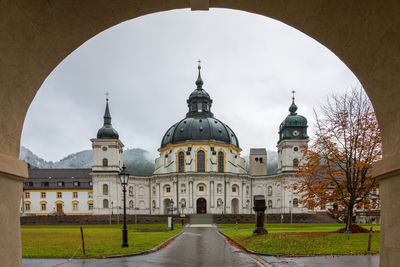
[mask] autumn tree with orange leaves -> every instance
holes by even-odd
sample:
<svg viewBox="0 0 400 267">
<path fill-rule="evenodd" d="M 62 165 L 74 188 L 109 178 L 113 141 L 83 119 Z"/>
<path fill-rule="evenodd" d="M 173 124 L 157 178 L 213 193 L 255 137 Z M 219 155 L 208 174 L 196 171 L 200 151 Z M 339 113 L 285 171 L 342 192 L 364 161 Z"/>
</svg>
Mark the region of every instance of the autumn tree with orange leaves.
<svg viewBox="0 0 400 267">
<path fill-rule="evenodd" d="M 382 154 L 381 135 L 377 120 L 371 103 L 362 88 L 354 88 L 349 92 L 339 95 L 329 96 L 326 105 L 321 106 L 319 110 L 314 110 L 316 122 L 315 138 L 304 152 L 304 157 L 298 171 L 299 182 L 292 187 L 293 191 L 301 196 L 299 202 L 311 209 L 327 204 L 336 204 L 341 209 L 345 211 L 346 227 L 348 231 L 352 223 L 354 208 L 377 208 L 377 199 L 373 194 L 378 185 L 376 179 L 372 177 L 371 172 L 373 163 L 381 159 Z"/>
</svg>

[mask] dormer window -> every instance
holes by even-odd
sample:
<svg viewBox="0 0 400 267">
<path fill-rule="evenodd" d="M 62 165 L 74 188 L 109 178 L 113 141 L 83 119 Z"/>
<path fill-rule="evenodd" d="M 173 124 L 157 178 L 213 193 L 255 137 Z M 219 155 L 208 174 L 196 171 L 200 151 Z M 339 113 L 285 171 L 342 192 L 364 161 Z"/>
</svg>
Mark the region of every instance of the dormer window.
<svg viewBox="0 0 400 267">
<path fill-rule="evenodd" d="M 62 181 L 60 181 L 57 183 L 58 187 L 63 187 L 64 186 L 64 182 Z"/>
<path fill-rule="evenodd" d="M 49 187 L 49 182 L 42 182 L 42 186 L 45 187 Z"/>
<path fill-rule="evenodd" d="M 77 186 L 75 187 L 80 186 L 80 182 L 78 181 L 74 181 L 74 186 Z"/>
</svg>

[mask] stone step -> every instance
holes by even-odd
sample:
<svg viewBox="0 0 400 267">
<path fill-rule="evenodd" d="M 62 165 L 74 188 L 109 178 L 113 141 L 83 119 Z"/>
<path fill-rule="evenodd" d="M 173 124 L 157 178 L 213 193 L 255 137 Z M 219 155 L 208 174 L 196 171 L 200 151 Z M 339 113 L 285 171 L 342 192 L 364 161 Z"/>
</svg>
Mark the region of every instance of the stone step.
<svg viewBox="0 0 400 267">
<path fill-rule="evenodd" d="M 214 224 L 213 215 L 207 214 L 191 214 L 190 217 L 190 224 Z"/>
</svg>

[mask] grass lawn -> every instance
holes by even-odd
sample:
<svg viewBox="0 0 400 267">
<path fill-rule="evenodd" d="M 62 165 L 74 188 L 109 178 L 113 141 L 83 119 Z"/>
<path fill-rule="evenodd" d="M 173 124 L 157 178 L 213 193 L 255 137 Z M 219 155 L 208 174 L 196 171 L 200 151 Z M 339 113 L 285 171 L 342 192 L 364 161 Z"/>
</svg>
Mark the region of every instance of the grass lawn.
<svg viewBox="0 0 400 267">
<path fill-rule="evenodd" d="M 334 225 L 326 226 L 318 225 L 314 226 L 293 228 L 287 225 L 280 227 L 267 227 L 270 234 L 254 236 L 251 229 L 224 229 L 220 231 L 225 234 L 244 247 L 250 250 L 266 254 L 279 255 L 340 255 L 363 254 L 370 254 L 379 253 L 380 243 L 380 234 L 376 233 L 372 234 L 371 251 L 367 253 L 368 239 L 368 233 L 356 234 L 328 233 L 343 227 L 343 225 L 335 226 Z"/>
<path fill-rule="evenodd" d="M 330 232 L 335 231 L 341 228 L 345 227 L 345 224 L 333 224 L 313 223 L 315 224 L 307 223 L 297 223 L 289 224 L 285 223 L 283 224 L 265 224 L 266 229 L 270 232 Z M 255 229 L 255 224 L 238 224 L 238 229 Z M 374 231 L 380 231 L 380 225 L 375 225 L 359 224 L 369 230 L 372 225 Z M 219 224 L 218 227 L 221 228 L 236 228 L 236 224 Z"/>
<path fill-rule="evenodd" d="M 89 225 L 83 226 L 84 237 L 85 241 L 86 256 L 82 253 L 80 226 L 74 225 L 42 225 L 38 226 L 21 226 L 22 246 L 22 257 L 27 258 L 96 258 L 104 256 L 120 254 L 126 254 L 144 251 L 151 249 L 182 231 L 178 230 L 163 232 L 142 232 L 133 229 L 166 229 L 167 225 L 128 225 L 128 236 L 129 248 L 122 248 L 122 225 Z"/>
</svg>

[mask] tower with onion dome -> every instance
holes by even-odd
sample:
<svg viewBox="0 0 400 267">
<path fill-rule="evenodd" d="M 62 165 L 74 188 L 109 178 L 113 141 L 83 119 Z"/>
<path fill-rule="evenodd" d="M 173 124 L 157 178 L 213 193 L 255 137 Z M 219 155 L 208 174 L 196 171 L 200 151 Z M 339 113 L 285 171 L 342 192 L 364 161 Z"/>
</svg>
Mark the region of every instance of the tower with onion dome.
<svg viewBox="0 0 400 267">
<path fill-rule="evenodd" d="M 294 91 L 292 91 L 293 95 L 292 99 L 292 103 L 289 108 L 289 115 L 285 119 L 280 125 L 279 130 L 279 140 L 277 145 L 278 151 L 278 166 L 277 171 L 278 173 L 287 172 L 292 172 L 296 171 L 303 157 L 303 149 L 307 147 L 309 139 L 307 132 L 308 125 L 307 124 L 307 119 L 303 116 L 297 114 L 296 112 L 298 108 L 296 104 L 295 105 Z"/>
<path fill-rule="evenodd" d="M 98 130 L 96 138 L 91 139 L 93 156 L 92 168 L 93 200 L 93 214 L 112 214 L 114 209 L 121 203 L 121 198 L 119 173 L 121 170 L 123 163 L 122 157 L 124 144 L 119 139 L 119 133 L 112 127 L 111 120 L 111 116 L 109 106 L 109 100 L 107 96 L 106 103 L 103 126 Z"/>
</svg>

